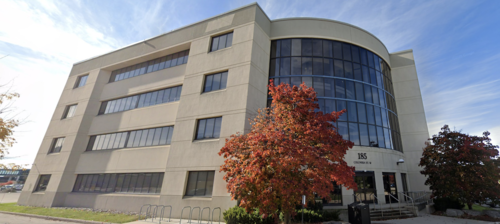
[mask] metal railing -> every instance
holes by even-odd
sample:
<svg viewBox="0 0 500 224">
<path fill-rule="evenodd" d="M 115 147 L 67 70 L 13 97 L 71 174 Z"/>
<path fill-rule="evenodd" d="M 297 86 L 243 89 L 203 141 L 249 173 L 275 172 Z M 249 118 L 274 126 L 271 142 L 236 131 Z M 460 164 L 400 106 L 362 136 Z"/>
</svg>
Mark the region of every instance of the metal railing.
<svg viewBox="0 0 500 224">
<path fill-rule="evenodd" d="M 149 221 L 154 222 L 158 218 L 158 223 L 161 224 L 165 217 L 165 209 L 170 207 L 170 211 L 168 217 L 168 222 L 171 222 L 171 217 L 173 208 L 169 205 L 158 205 L 146 204 L 141 206 L 139 214 L 138 220 L 141 220 L 142 211 L 145 210 L 144 217 L 144 221 Z M 188 209 L 189 211 L 188 223 L 196 223 L 192 222 L 193 218 L 193 212 L 198 208 L 198 224 L 201 224 L 203 219 L 203 212 L 208 209 L 208 216 L 206 224 L 214 224 L 214 214 L 216 210 L 219 210 L 219 216 L 218 220 L 219 224 L 221 223 L 222 212 L 220 206 L 213 209 L 209 207 L 205 207 L 202 209 L 198 207 L 185 206 L 181 211 L 180 220 L 179 218 L 179 223 L 182 224 L 183 213 L 185 209 Z M 148 220 L 149 217 L 152 220 Z M 158 213 L 160 213 L 159 218 Z"/>
<path fill-rule="evenodd" d="M 172 221 L 171 220 L 172 206 L 168 205 L 164 206 L 160 206 L 162 207 L 160 215 L 159 223 L 161 224 L 161 220 L 162 221 L 164 216 L 164 212 L 165 208 L 170 208 L 170 210 L 168 222 Z M 156 218 L 156 215 L 155 216 Z"/>
<path fill-rule="evenodd" d="M 183 212 L 185 208 L 189 208 L 190 211 L 190 215 L 191 214 L 192 209 L 191 211 L 191 206 L 185 206 L 181 211 L 180 222 L 179 223 L 181 224 L 182 222 L 182 218 Z M 188 222 L 192 221 L 190 220 L 191 216 L 191 215 L 190 216 L 189 214 L 189 218 Z"/>
<path fill-rule="evenodd" d="M 200 223 L 201 224 L 201 220 L 203 219 L 203 211 L 206 209 L 208 209 L 208 217 L 207 221 L 208 219 L 207 224 L 211 223 L 210 222 L 210 209 L 211 211 L 210 207 L 205 207 L 201 210 Z"/>
<path fill-rule="evenodd" d="M 217 207 L 213 209 L 212 212 L 212 218 L 211 223 L 213 224 L 214 215 L 213 214 L 215 211 L 216 210 L 218 209 L 219 211 L 219 224 L 220 224 L 221 220 L 221 208 L 219 207 Z"/>
</svg>

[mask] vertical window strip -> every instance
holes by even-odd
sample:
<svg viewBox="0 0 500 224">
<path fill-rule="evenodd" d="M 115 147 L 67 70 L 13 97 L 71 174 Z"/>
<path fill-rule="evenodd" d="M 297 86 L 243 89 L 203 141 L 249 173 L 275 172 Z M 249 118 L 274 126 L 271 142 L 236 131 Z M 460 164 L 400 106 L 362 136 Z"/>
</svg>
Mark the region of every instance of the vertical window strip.
<svg viewBox="0 0 500 224">
<path fill-rule="evenodd" d="M 146 129 L 123 132 L 91 136 L 90 137 L 88 145 L 86 151 L 104 150 L 125 148 L 140 147 L 154 146 L 161 145 L 168 145 L 171 143 L 171 139 L 173 131 L 174 126 L 163 127 Z M 62 141 L 60 144 L 62 148 Z M 54 144 L 57 145 L 60 143 Z"/>
</svg>

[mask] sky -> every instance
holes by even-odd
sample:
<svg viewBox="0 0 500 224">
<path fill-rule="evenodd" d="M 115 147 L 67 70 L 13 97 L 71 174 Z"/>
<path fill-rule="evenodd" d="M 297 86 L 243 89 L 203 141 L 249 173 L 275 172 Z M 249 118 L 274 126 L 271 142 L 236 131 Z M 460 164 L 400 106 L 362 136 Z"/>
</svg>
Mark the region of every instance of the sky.
<svg viewBox="0 0 500 224">
<path fill-rule="evenodd" d="M 500 73 L 500 1 L 440 0 L 381 1 L 295 0 L 263 0 L 258 2 L 271 20 L 292 17 L 316 17 L 336 20 L 355 25 L 372 33 L 384 43 L 390 52 L 413 49 L 430 135 L 437 134 L 443 125 L 447 124 L 452 128 L 469 134 L 480 135 L 485 131 L 489 131 L 494 144 L 500 145 Z M 15 131 L 16 144 L 9 149 L 10 153 L 0 163 L 32 164 L 44 136 L 73 64 L 78 62 L 231 10 L 249 4 L 254 1 L 234 0 L 221 1 L 165 0 L 77 0 L 23 1 L 0 0 L 0 91 L 16 91 L 22 96 L 14 102 L 15 116 L 24 122 Z"/>
</svg>

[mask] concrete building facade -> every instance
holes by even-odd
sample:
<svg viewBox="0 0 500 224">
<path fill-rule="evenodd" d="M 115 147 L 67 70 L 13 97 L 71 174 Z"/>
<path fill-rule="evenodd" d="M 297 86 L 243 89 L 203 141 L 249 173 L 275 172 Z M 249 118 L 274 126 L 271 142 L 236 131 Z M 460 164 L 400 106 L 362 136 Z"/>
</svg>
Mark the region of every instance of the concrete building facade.
<svg viewBox="0 0 500 224">
<path fill-rule="evenodd" d="M 230 134 L 247 132 L 251 129 L 248 120 L 267 104 L 267 86 L 270 79 L 293 84 L 302 81 L 317 88 L 322 110 L 348 109 L 345 118 L 336 124 L 342 134 L 356 144 L 346 155 L 346 161 L 356 168 L 356 180 L 361 187 L 357 192 L 337 186 L 329 205 L 345 206 L 354 200 L 353 194 L 368 202 L 376 197 L 383 204 L 387 195 L 402 192 L 427 190 L 418 165 L 424 143 L 429 136 L 412 50 L 389 53 L 383 43 L 373 35 L 362 29 L 342 22 L 315 18 L 295 18 L 270 20 L 257 4 L 251 4 L 126 47 L 74 64 L 38 153 L 19 200 L 19 205 L 86 207 L 101 209 L 136 211 L 144 204 L 173 205 L 172 217 L 179 216 L 183 206 L 220 207 L 224 210 L 236 204 L 227 192 L 223 174 L 218 171 L 224 159 L 217 154 Z"/>
</svg>

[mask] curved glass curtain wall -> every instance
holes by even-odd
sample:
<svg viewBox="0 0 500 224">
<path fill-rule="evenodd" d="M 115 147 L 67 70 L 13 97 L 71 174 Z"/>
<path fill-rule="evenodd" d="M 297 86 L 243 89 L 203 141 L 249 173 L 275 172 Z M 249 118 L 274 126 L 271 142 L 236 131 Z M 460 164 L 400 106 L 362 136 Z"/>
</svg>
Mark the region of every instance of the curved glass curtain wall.
<svg viewBox="0 0 500 224">
<path fill-rule="evenodd" d="M 338 131 L 344 138 L 353 142 L 357 145 L 392 149 L 403 152 L 395 102 L 390 69 L 387 63 L 371 51 L 351 44 L 335 41 L 319 39 L 301 39 L 289 39 L 273 40 L 271 46 L 270 79 L 274 80 L 275 84 L 284 83 L 295 85 L 300 85 L 303 81 L 307 86 L 311 86 L 316 90 L 321 112 L 329 113 L 333 111 L 348 110 L 339 119 L 336 124 Z"/>
</svg>

